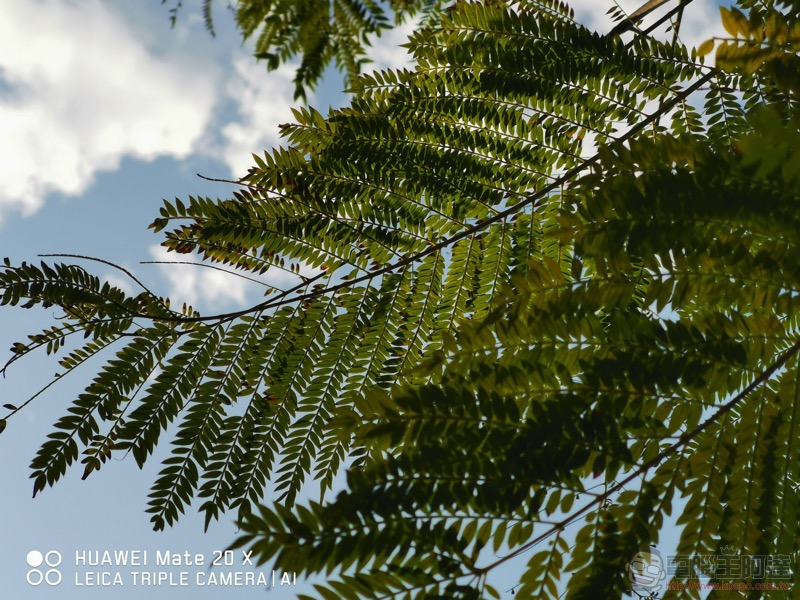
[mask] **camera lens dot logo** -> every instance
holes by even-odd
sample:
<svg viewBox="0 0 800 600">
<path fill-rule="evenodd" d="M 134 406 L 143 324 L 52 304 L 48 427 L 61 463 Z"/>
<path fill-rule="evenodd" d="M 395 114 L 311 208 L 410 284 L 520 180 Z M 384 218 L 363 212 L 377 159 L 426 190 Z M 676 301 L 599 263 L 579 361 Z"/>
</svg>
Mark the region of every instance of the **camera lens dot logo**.
<svg viewBox="0 0 800 600">
<path fill-rule="evenodd" d="M 26 579 L 30 586 L 37 586 L 44 583 L 51 586 L 55 586 L 60 584 L 62 577 L 61 572 L 56 568 L 62 563 L 62 556 L 58 551 L 52 550 L 43 555 L 39 550 L 32 550 L 27 554 L 26 559 L 27 563 L 31 568 L 27 573 Z M 43 572 L 40 568 L 43 564 L 50 567 Z"/>
</svg>

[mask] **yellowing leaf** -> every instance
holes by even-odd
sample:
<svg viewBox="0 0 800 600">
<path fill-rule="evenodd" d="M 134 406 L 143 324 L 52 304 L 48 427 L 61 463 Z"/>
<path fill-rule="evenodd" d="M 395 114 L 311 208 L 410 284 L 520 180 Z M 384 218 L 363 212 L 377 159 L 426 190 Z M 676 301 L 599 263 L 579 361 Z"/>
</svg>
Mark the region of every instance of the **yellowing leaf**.
<svg viewBox="0 0 800 600">
<path fill-rule="evenodd" d="M 724 7 L 720 7 L 722 23 L 728 33 L 737 38 L 739 34 L 746 35 L 750 29 L 750 25 L 746 17 L 741 12 L 734 8 L 728 9 Z"/>
<path fill-rule="evenodd" d="M 697 48 L 697 56 L 705 56 L 713 50 L 714 46 L 714 39 L 709 39 L 700 44 Z"/>
</svg>

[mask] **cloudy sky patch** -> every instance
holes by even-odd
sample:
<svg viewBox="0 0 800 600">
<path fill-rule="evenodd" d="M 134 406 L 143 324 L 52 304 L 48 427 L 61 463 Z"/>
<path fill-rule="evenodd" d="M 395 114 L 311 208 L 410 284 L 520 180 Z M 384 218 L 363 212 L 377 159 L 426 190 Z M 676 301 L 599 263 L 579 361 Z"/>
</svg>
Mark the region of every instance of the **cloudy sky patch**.
<svg viewBox="0 0 800 600">
<path fill-rule="evenodd" d="M 223 120 L 220 130 L 223 141 L 219 150 L 210 149 L 210 154 L 228 166 L 232 177 L 239 178 L 246 175 L 248 168 L 254 165 L 252 153 L 260 154 L 278 145 L 280 139 L 278 125 L 282 123 L 293 122 L 292 107 L 298 105 L 293 99 L 295 86 L 293 82 L 296 66 L 283 64 L 277 71 L 268 72 L 264 62 L 256 62 L 248 48 L 237 53 L 233 61 L 233 69 L 228 78 L 225 87 L 226 99 L 234 105 L 234 114 L 230 118 Z M 309 90 L 308 95 L 310 104 L 314 104 L 314 96 Z"/>
<path fill-rule="evenodd" d="M 194 307 L 207 307 L 211 309 L 217 309 L 230 304 L 243 305 L 246 301 L 248 288 L 252 288 L 253 284 L 244 279 L 233 274 L 201 266 L 199 259 L 189 255 L 177 255 L 158 245 L 152 245 L 149 250 L 154 261 L 163 261 L 168 264 L 158 264 L 159 270 L 168 283 L 169 287 L 168 294 L 173 304 L 177 306 L 184 302 Z M 170 264 L 176 262 L 193 264 Z"/>
<path fill-rule="evenodd" d="M 150 161 L 159 156 L 185 157 L 193 152 L 210 119 L 215 101 L 216 68 L 194 60 L 189 53 L 173 49 L 156 56 L 124 19 L 98 0 L 71 3 L 55 0 L 0 0 L 0 74 L 3 92 L 0 99 L 0 216 L 12 210 L 29 216 L 39 209 L 50 191 L 72 196 L 84 193 L 100 171 L 117 169 L 123 155 Z"/>
</svg>

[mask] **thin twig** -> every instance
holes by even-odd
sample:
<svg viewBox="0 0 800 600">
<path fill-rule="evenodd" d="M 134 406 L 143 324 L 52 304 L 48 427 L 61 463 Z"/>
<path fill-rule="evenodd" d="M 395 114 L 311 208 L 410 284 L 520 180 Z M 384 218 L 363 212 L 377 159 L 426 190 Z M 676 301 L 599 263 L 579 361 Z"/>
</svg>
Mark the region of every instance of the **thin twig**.
<svg viewBox="0 0 800 600">
<path fill-rule="evenodd" d="M 225 269 L 215 265 L 211 265 L 192 261 L 177 261 L 156 260 L 152 261 L 140 261 L 140 264 L 179 264 L 207 268 L 216 270 L 226 274 L 236 276 L 251 282 L 285 293 L 285 290 L 273 285 L 237 272 Z M 272 264 L 276 268 L 281 269 L 298 277 L 305 282 L 308 278 L 299 274 L 278 266 Z"/>
</svg>

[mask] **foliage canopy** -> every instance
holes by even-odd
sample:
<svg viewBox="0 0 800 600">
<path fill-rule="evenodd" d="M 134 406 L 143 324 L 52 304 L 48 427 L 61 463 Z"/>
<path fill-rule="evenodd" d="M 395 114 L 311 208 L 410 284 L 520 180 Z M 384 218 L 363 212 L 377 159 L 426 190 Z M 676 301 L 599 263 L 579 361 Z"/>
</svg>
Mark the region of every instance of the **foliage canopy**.
<svg viewBox="0 0 800 600">
<path fill-rule="evenodd" d="M 12 348 L 14 361 L 41 347 L 56 353 L 70 338 L 84 336 L 84 346 L 61 351 L 64 375 L 100 352 L 112 353 L 86 390 L 77 398 L 32 462 L 35 493 L 54 483 L 79 459 L 87 477 L 115 453 L 129 453 L 142 465 L 171 424 L 176 429 L 171 451 L 151 492 L 148 509 L 156 530 L 172 524 L 196 497 L 208 522 L 236 508 L 244 535 L 235 544 L 250 546 L 261 561 L 331 577 L 318 591 L 320 598 L 402 597 L 453 598 L 498 597 L 486 578 L 498 566 L 533 549 L 516 590 L 521 597 L 556 597 L 565 584 L 568 598 L 618 598 L 629 586 L 624 567 L 641 544 L 657 543 L 662 525 L 682 497 L 680 554 L 719 554 L 731 546 L 750 556 L 794 556 L 800 537 L 800 338 L 798 332 L 800 277 L 800 120 L 797 73 L 800 9 L 797 3 L 745 0 L 721 15 L 731 38 L 702 44 L 701 55 L 717 47 L 717 67 L 707 66 L 696 51 L 637 32 L 630 41 L 589 31 L 557 0 L 457 3 L 408 40 L 417 68 L 361 75 L 353 81 L 351 106 L 324 115 L 304 107 L 283 130 L 287 146 L 262 154 L 231 199 L 192 198 L 165 203 L 152 228 L 166 232 L 164 246 L 256 276 L 277 268 L 297 274 L 296 287 L 270 290 L 263 303 L 230 314 L 201 316 L 191 307 L 174 308 L 146 288 L 129 296 L 76 265 L 6 265 L 0 274 L 2 304 L 61 307 L 64 320 Z M 320 483 L 320 502 L 294 503 L 309 476 Z M 324 495 L 344 468 L 347 488 L 332 499 Z M 280 495 L 278 502 L 258 505 L 269 488 Z M 582 522 L 574 541 L 565 528 Z"/>
<path fill-rule="evenodd" d="M 447 2 L 443 0 L 391 0 L 380 2 L 373 0 L 237 0 L 236 6 L 228 5 L 235 13 L 237 23 L 245 39 L 256 36 L 255 57 L 266 62 L 269 71 L 300 55 L 300 59 L 295 78 L 295 99 L 305 99 L 305 87 L 312 87 L 320 80 L 326 67 L 333 62 L 339 70 L 345 73 L 347 82 L 354 81 L 367 63 L 366 48 L 371 45 L 370 36 L 378 36 L 392 27 L 389 12 L 394 16 L 394 24 L 398 25 L 407 18 L 421 16 L 423 26 L 433 24 L 438 13 Z M 206 29 L 214 36 L 213 0 L 202 0 L 202 11 Z M 170 4 L 170 19 L 174 27 L 183 4 L 182 0 L 162 0 L 162 4 Z"/>
</svg>

